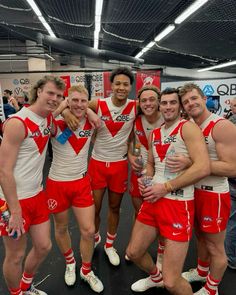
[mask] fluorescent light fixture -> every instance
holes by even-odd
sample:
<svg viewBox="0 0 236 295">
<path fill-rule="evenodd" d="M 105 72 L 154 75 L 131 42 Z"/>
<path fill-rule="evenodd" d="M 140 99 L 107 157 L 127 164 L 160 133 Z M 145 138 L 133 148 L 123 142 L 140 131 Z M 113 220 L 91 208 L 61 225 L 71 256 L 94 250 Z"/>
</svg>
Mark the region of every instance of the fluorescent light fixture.
<svg viewBox="0 0 236 295">
<path fill-rule="evenodd" d="M 18 56 L 16 54 L 0 54 L 0 57 L 9 57 Z"/>
<path fill-rule="evenodd" d="M 36 4 L 34 0 L 26 0 L 33 10 L 38 17 L 41 22 L 48 32 L 50 36 L 56 38 L 55 34 L 54 33 L 49 25 L 46 21 L 44 17 L 43 17 L 41 12 Z"/>
<path fill-rule="evenodd" d="M 8 58 L 10 59 L 0 59 L 0 62 L 10 62 L 8 61 L 13 62 L 19 62 L 17 61 L 24 62 L 28 62 L 28 61 L 27 57 L 26 59 L 12 59 Z"/>
<path fill-rule="evenodd" d="M 136 58 L 140 58 L 143 54 L 143 52 L 141 51 L 134 57 Z"/>
<path fill-rule="evenodd" d="M 102 11 L 103 4 L 103 0 L 96 0 L 95 15 L 96 16 L 101 15 Z"/>
<path fill-rule="evenodd" d="M 94 40 L 94 48 L 97 49 L 98 49 L 99 41 L 99 34 L 101 27 L 101 17 L 103 4 L 103 0 L 96 0 L 95 9 L 95 23 Z"/>
<path fill-rule="evenodd" d="M 197 72 L 201 72 L 217 69 L 227 67 L 234 65 L 236 65 L 236 61 L 231 61 L 229 62 L 228 62 L 221 64 L 209 67 L 202 69 L 197 70 Z"/>
<path fill-rule="evenodd" d="M 163 31 L 156 36 L 154 40 L 157 42 L 158 42 L 166 36 L 172 31 L 175 29 L 175 25 L 168 25 Z"/>
<path fill-rule="evenodd" d="M 176 23 L 174 24 L 180 24 L 201 7 L 207 2 L 210 0 L 198 0 L 196 1 L 191 5 L 182 13 L 176 18 L 174 22 Z"/>
</svg>

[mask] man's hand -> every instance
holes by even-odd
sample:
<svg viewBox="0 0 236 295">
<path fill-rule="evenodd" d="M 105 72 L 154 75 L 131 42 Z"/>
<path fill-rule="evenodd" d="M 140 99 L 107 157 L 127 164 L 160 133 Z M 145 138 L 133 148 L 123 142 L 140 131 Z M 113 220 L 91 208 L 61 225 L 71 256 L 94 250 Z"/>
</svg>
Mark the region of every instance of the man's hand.
<svg viewBox="0 0 236 295">
<path fill-rule="evenodd" d="M 71 113 L 69 109 L 65 109 L 62 113 L 63 116 L 66 123 L 69 128 L 73 131 L 77 130 L 79 126 L 79 122 L 78 118 Z"/>
<path fill-rule="evenodd" d="M 87 110 L 87 116 L 89 121 L 93 128 L 99 128 L 101 125 L 101 120 L 99 116 L 89 108 Z"/>
<path fill-rule="evenodd" d="M 167 157 L 166 162 L 167 167 L 169 168 L 172 173 L 179 172 L 180 172 L 186 169 L 192 165 L 192 162 L 190 158 L 183 154 L 177 153 L 175 155 L 169 156 Z"/>
<path fill-rule="evenodd" d="M 139 165 L 136 161 L 137 160 L 137 156 L 132 155 L 134 154 L 128 153 L 128 159 L 130 163 L 132 170 L 136 171 L 134 172 L 139 172 L 143 169 L 143 165 Z"/>
<path fill-rule="evenodd" d="M 23 217 L 22 219 L 22 213 L 20 212 L 13 212 L 10 217 L 8 227 L 8 235 L 11 237 L 16 236 L 16 240 L 18 240 L 21 236 L 21 235 L 25 233 Z"/>
<path fill-rule="evenodd" d="M 159 199 L 163 197 L 168 193 L 164 185 L 165 184 L 160 183 L 156 183 L 152 185 L 144 188 L 141 192 L 144 201 L 146 201 L 152 203 L 156 202 Z M 141 188 L 140 185 L 139 187 Z"/>
</svg>

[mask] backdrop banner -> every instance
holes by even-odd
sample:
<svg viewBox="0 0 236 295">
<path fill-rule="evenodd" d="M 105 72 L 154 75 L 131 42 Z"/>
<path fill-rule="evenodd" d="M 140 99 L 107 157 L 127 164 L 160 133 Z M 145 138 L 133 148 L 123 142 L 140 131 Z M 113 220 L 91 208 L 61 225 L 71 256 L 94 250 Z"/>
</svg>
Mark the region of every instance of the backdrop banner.
<svg viewBox="0 0 236 295">
<path fill-rule="evenodd" d="M 217 114 L 221 116 L 226 116 L 226 115 L 230 109 L 230 99 L 234 97 L 236 97 L 236 79 L 222 79 L 220 80 L 206 80 L 188 81 L 174 82 L 162 83 L 161 85 L 161 89 L 163 90 L 168 87 L 174 87 L 176 88 L 185 84 L 189 82 L 193 82 L 199 86 L 202 90 L 207 98 L 206 102 L 208 109 L 212 112 Z"/>
</svg>

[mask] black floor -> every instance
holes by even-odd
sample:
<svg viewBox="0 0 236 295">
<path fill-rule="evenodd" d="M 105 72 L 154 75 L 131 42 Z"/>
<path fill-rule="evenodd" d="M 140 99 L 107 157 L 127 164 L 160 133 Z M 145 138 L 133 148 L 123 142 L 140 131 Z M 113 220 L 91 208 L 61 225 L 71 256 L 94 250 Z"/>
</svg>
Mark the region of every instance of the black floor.
<svg viewBox="0 0 236 295">
<path fill-rule="evenodd" d="M 142 278 L 146 275 L 131 263 L 127 263 L 124 259 L 125 249 L 129 240 L 133 216 L 131 203 L 129 195 L 127 193 L 124 197 L 121 209 L 121 213 L 120 224 L 118 232 L 118 237 L 115 245 L 121 257 L 121 264 L 117 267 L 110 265 L 107 258 L 104 253 L 102 243 L 98 246 L 94 253 L 93 266 L 94 271 L 102 281 L 104 285 L 104 291 L 100 294 L 107 295 L 121 295 L 136 294 L 130 290 L 130 285 L 138 279 Z M 59 252 L 52 234 L 53 248 L 48 257 L 39 270 L 34 281 L 40 283 L 38 288 L 44 290 L 49 295 L 63 295 L 67 294 L 76 295 L 90 295 L 95 294 L 86 283 L 82 282 L 79 277 L 79 268 L 77 270 L 78 278 L 74 287 L 68 288 L 64 282 L 64 260 Z M 236 295 L 236 271 L 227 269 L 219 289 L 219 295 Z M 81 262 L 78 248 L 79 242 L 79 235 L 78 230 L 73 218 L 71 216 L 70 228 L 73 244 L 73 248 L 76 256 L 78 267 Z M 195 242 L 192 240 L 185 265 L 185 270 L 195 266 L 196 260 L 196 255 Z M 106 227 L 105 229 L 107 207 L 105 203 L 102 212 L 103 221 L 101 229 L 102 237 L 102 242 L 105 242 Z M 7 295 L 8 293 L 2 274 L 2 266 L 0 272 L 0 295 Z M 154 288 L 143 293 L 149 295 L 159 294 L 160 295 L 165 295 L 169 294 L 166 290 Z M 4 256 L 4 250 L 2 240 L 0 240 L 0 256 L 1 266 Z M 154 258 L 156 254 L 156 243 L 150 247 L 150 251 Z M 193 290 L 196 291 L 200 288 L 200 284 L 193 284 Z M 45 172 L 49 164 L 47 163 Z"/>
</svg>

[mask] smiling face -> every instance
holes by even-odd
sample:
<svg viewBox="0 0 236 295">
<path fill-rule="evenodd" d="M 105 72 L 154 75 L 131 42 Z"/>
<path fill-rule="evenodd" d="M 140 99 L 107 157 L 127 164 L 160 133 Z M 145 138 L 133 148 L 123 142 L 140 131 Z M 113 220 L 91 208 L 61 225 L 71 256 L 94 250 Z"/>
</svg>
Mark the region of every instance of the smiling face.
<svg viewBox="0 0 236 295">
<path fill-rule="evenodd" d="M 158 101 L 158 96 L 156 92 L 152 90 L 146 90 L 142 92 L 139 98 L 139 105 L 144 115 L 148 117 L 153 115 L 154 114 L 158 111 L 159 102 Z"/>
<path fill-rule="evenodd" d="M 63 93 L 64 91 L 58 88 L 54 82 L 49 81 L 42 87 L 37 89 L 37 99 L 35 103 L 36 105 L 40 107 L 40 111 L 48 113 L 55 111 L 56 109 L 59 105 L 63 98 Z"/>
<path fill-rule="evenodd" d="M 88 95 L 85 93 L 84 92 L 72 91 L 69 95 L 68 100 L 68 104 L 71 111 L 77 118 L 82 118 L 85 116 L 89 103 L 88 99 Z"/>
<path fill-rule="evenodd" d="M 115 76 L 111 86 L 113 93 L 112 99 L 114 104 L 121 104 L 125 103 L 131 90 L 131 82 L 129 77 L 123 74 L 120 74 Z"/>
<path fill-rule="evenodd" d="M 201 95 L 198 91 L 197 89 L 192 89 L 184 94 L 181 98 L 182 104 L 185 111 L 188 115 L 194 119 L 196 119 L 202 116 L 203 113 L 207 110 L 206 107 L 206 97 Z"/>
<path fill-rule="evenodd" d="M 177 94 L 178 93 L 173 93 L 169 94 L 162 94 L 160 100 L 160 111 L 164 119 L 165 123 L 174 123 L 180 116 L 180 105 L 179 98 Z"/>
</svg>

